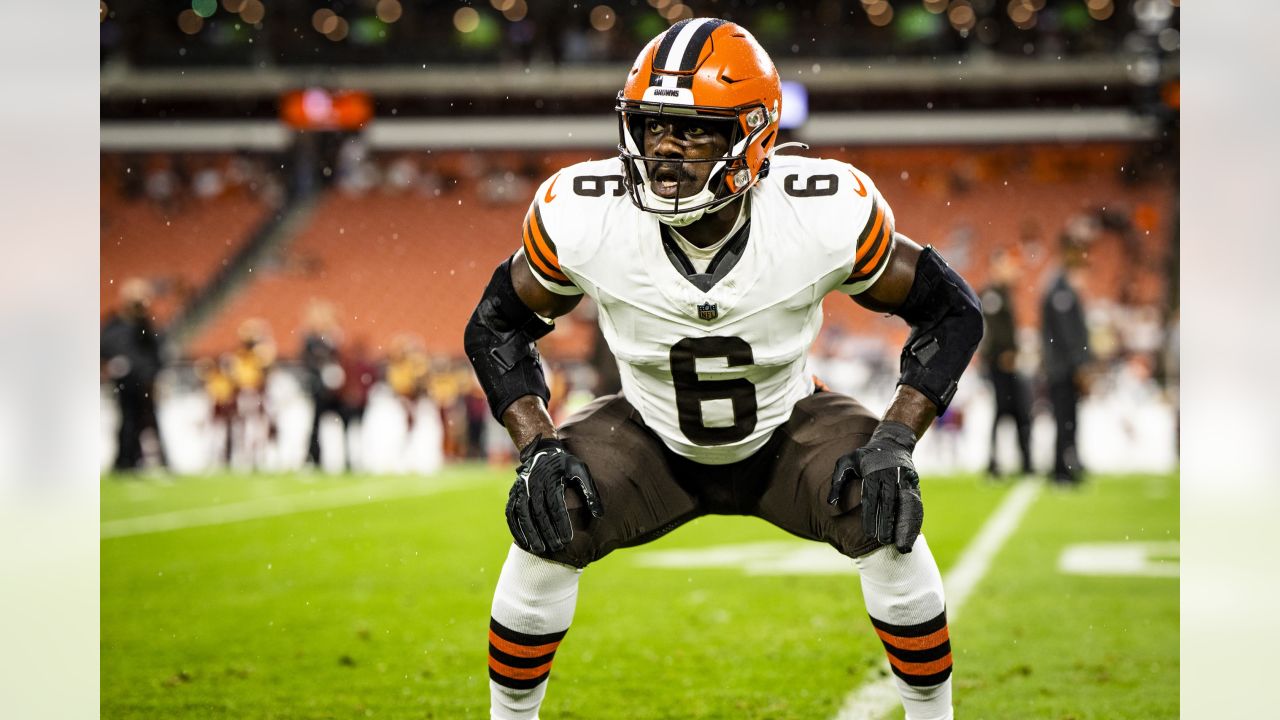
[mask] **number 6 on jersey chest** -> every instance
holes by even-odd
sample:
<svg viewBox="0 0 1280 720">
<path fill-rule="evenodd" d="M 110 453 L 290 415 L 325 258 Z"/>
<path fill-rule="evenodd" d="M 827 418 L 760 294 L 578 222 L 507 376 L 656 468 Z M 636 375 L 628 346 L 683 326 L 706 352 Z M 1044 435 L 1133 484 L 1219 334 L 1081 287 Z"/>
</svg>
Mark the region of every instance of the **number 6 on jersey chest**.
<svg viewBox="0 0 1280 720">
<path fill-rule="evenodd" d="M 670 363 L 680 429 L 689 440 L 700 445 L 721 445 L 737 442 L 747 437 L 754 431 L 757 421 L 757 400 L 754 384 L 745 378 L 706 380 L 700 378 L 697 368 L 697 359 L 724 358 L 729 368 L 754 365 L 754 357 L 750 345 L 741 338 L 728 335 L 681 339 L 670 348 Z M 729 399 L 732 407 L 732 425 L 709 427 L 704 420 L 704 402 Z"/>
</svg>

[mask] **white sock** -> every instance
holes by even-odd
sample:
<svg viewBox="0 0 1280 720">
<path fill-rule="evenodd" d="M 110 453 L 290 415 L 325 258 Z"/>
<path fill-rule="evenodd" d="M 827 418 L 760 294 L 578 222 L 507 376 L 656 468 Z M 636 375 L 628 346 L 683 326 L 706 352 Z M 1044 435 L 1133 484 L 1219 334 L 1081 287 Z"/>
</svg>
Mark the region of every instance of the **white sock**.
<svg viewBox="0 0 1280 720">
<path fill-rule="evenodd" d="M 941 576 L 924 536 L 920 534 L 911 553 L 901 554 L 892 546 L 886 546 L 855 560 L 860 573 L 865 603 L 873 624 L 885 647 L 908 720 L 951 720 L 953 716 L 951 697 L 952 659 L 945 610 L 945 599 Z"/>
<path fill-rule="evenodd" d="M 570 626 L 575 608 L 580 570 L 537 557 L 512 545 L 500 575 L 493 600 L 489 637 L 489 668 L 491 699 L 491 719 L 496 720 L 536 720 L 545 693 L 551 665 L 556 649 Z"/>
</svg>

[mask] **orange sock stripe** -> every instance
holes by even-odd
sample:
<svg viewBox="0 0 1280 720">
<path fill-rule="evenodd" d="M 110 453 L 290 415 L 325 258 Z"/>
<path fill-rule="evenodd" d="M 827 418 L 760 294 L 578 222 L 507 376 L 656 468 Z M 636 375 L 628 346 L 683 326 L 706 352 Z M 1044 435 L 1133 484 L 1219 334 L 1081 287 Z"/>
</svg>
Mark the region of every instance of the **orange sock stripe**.
<svg viewBox="0 0 1280 720">
<path fill-rule="evenodd" d="M 934 661 L 922 663 L 907 662 L 896 658 L 891 654 L 887 655 L 888 659 L 893 666 L 903 673 L 910 675 L 915 675 L 919 676 L 932 675 L 946 671 L 952 667 L 952 654 L 948 653 L 944 657 Z"/>
<path fill-rule="evenodd" d="M 516 680 L 531 680 L 549 672 L 552 662 L 550 661 L 536 667 L 530 668 L 517 668 L 509 666 L 500 662 L 491 656 L 488 660 L 488 665 L 491 670 L 505 677 Z"/>
<path fill-rule="evenodd" d="M 490 629 L 489 634 L 489 641 L 494 647 L 511 656 L 529 658 L 538 657 L 556 652 L 560 641 L 534 646 L 522 645 L 503 639 Z"/>
<path fill-rule="evenodd" d="M 946 626 L 928 635 L 917 637 L 903 637 L 891 634 L 878 628 L 874 628 L 876 632 L 883 641 L 899 649 L 916 651 L 932 649 L 949 640 L 949 629 Z"/>
</svg>

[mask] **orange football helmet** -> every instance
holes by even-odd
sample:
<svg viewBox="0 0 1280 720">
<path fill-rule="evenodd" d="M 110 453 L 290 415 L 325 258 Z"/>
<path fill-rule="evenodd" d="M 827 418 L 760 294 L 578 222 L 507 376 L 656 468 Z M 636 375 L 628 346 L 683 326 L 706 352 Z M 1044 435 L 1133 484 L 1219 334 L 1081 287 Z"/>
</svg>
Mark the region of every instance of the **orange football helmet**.
<svg viewBox="0 0 1280 720">
<path fill-rule="evenodd" d="M 694 18 L 678 22 L 649 42 L 633 64 L 615 109 L 619 117 L 619 149 L 626 171 L 624 177 L 633 202 L 642 210 L 658 213 L 663 222 L 683 226 L 743 195 L 767 173 L 769 155 L 776 140 L 781 109 L 781 92 L 778 74 L 769 56 L 749 32 L 735 23 L 709 18 Z M 704 160 L 679 160 L 684 163 L 715 162 L 705 186 L 691 197 L 662 198 L 650 190 L 646 162 L 672 162 L 671 158 L 645 157 L 643 141 L 644 119 L 656 117 L 701 118 L 730 125 L 729 150 L 721 157 Z"/>
</svg>

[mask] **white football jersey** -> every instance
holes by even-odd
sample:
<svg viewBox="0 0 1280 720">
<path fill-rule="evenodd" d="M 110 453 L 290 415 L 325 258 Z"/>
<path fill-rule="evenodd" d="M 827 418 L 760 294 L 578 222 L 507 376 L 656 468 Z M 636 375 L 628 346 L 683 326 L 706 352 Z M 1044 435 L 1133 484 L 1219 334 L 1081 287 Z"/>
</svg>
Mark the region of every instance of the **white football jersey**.
<svg viewBox="0 0 1280 720">
<path fill-rule="evenodd" d="M 833 290 L 857 295 L 878 280 L 893 250 L 893 213 L 867 176 L 842 161 L 775 155 L 769 175 L 751 190 L 745 245 L 737 237 L 728 244 L 739 249 L 736 263 L 707 269 L 716 281 L 703 291 L 667 254 L 657 215 L 637 209 L 622 187 L 622 167 L 618 158 L 580 163 L 559 171 L 540 186 L 524 222 L 524 255 L 538 280 L 553 293 L 587 295 L 597 302 L 602 331 L 619 365 L 623 393 L 649 426 L 672 451 L 703 464 L 725 464 L 745 459 L 767 442 L 773 430 L 788 419 L 796 402 L 815 391 L 805 360 L 823 322 L 822 299 Z"/>
</svg>

